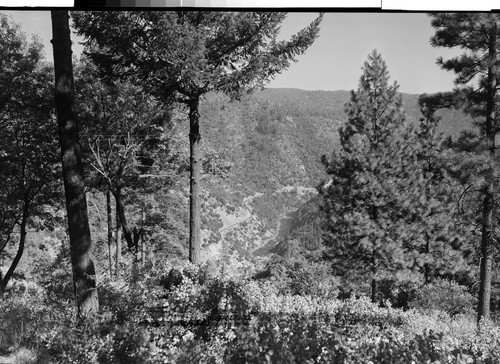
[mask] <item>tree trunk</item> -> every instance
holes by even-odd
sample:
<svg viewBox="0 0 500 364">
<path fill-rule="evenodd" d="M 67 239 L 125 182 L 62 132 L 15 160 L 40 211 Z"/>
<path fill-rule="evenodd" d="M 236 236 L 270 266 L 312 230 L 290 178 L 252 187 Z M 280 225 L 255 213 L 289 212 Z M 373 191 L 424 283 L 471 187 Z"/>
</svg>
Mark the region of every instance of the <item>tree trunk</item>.
<svg viewBox="0 0 500 364">
<path fill-rule="evenodd" d="M 378 260 L 375 255 L 375 253 L 373 253 L 372 270 L 371 292 L 371 299 L 372 303 L 378 303 L 377 297 L 378 293 L 378 289 L 377 272 Z"/>
<path fill-rule="evenodd" d="M 374 278 L 373 277 L 371 284 L 371 299 L 372 303 L 377 303 L 377 280 Z"/>
<path fill-rule="evenodd" d="M 145 266 L 146 248 L 145 239 L 143 238 L 141 238 L 141 266 L 143 267 Z M 146 221 L 145 212 L 145 203 L 143 203 L 142 214 L 142 218 L 143 228 L 140 230 L 144 229 L 145 225 L 145 219 Z"/>
<path fill-rule="evenodd" d="M 133 232 L 133 245 L 138 256 L 140 250 L 139 243 L 140 241 L 143 242 L 142 237 L 143 232 L 143 228 L 137 229 L 137 227 L 134 227 Z"/>
<path fill-rule="evenodd" d="M 116 227 L 115 225 L 116 244 L 116 259 L 115 274 L 117 278 L 119 275 L 119 271 L 121 260 L 121 225 L 120 218 L 117 212 L 115 213 Z"/>
<path fill-rule="evenodd" d="M 497 68 L 496 64 L 497 52 L 496 46 L 497 40 L 497 28 L 495 24 L 490 30 L 489 45 L 489 58 L 491 62 L 488 70 L 486 90 L 487 94 L 486 107 L 486 138 L 489 143 L 489 151 L 492 168 L 493 169 L 487 178 L 484 190 L 481 249 L 480 282 L 478 309 L 477 319 L 478 323 L 482 320 L 489 320 L 490 312 L 492 269 L 491 271 L 492 259 L 493 241 L 495 228 L 494 223 L 495 213 L 494 209 L 495 203 L 494 199 L 495 187 L 495 174 L 493 170 L 497 168 L 495 164 L 495 136 L 496 132 L 495 111 L 496 86 Z"/>
<path fill-rule="evenodd" d="M 112 229 L 113 231 L 112 220 L 112 216 L 111 197 L 111 193 L 109 189 L 106 192 L 106 196 L 107 218 L 107 234 L 108 251 L 109 261 L 109 270 L 110 278 L 112 278 L 113 274 L 113 265 L 112 246 L 113 234 Z"/>
<path fill-rule="evenodd" d="M 201 171 L 200 148 L 200 143 L 201 139 L 199 127 L 199 97 L 191 99 L 189 106 L 190 134 L 190 221 L 189 248 L 189 260 L 194 264 L 200 264 L 200 251 L 201 247 L 200 242 L 200 224 L 201 220 L 200 213 L 200 183 Z"/>
<path fill-rule="evenodd" d="M 97 314 L 99 307 L 95 269 L 91 254 L 92 245 L 88 219 L 80 144 L 78 130 L 78 123 L 74 113 L 74 88 L 71 44 L 69 24 L 69 16 L 67 11 L 51 11 L 52 22 L 54 63 L 55 73 L 55 101 L 57 113 L 59 136 L 61 148 L 62 164 L 69 234 L 74 285 L 74 290 L 79 317 L 83 318 Z"/>
<path fill-rule="evenodd" d="M 483 202 L 483 215 L 482 228 L 481 251 L 480 278 L 480 284 L 478 310 L 478 315 L 477 317 L 478 323 L 482 320 L 489 320 L 490 310 L 491 287 L 492 273 L 492 260 L 491 262 L 492 248 L 493 216 L 493 196 L 489 188 L 485 192 L 485 196 Z"/>
<path fill-rule="evenodd" d="M 371 300 L 373 304 L 378 302 L 377 298 L 378 290 L 378 283 L 377 279 L 378 267 L 377 248 L 376 245 L 377 241 L 376 238 L 372 243 L 372 270 L 371 293 Z M 376 222 L 378 219 L 378 206 L 372 206 L 371 213 L 371 219 Z"/>
<path fill-rule="evenodd" d="M 146 245 L 144 239 L 141 239 L 141 243 L 142 247 L 141 252 L 141 266 L 144 267 L 145 267 L 146 259 Z"/>
<path fill-rule="evenodd" d="M 25 196 L 23 206 L 23 212 L 20 227 L 20 239 L 19 243 L 18 250 L 7 272 L 1 281 L 0 286 L 0 293 L 2 294 L 4 293 L 11 278 L 23 254 L 26 238 L 27 233 L 26 228 L 29 215 L 29 200 L 28 196 Z"/>
<path fill-rule="evenodd" d="M 117 213 L 121 222 L 121 225 L 123 230 L 123 234 L 127 243 L 127 246 L 130 252 L 134 247 L 137 253 L 137 245 L 134 241 L 132 234 L 127 222 L 125 212 L 125 208 L 123 204 L 121 193 L 121 188 L 117 187 L 114 194 L 116 202 Z"/>
<path fill-rule="evenodd" d="M 427 261 L 424 265 L 424 278 L 425 284 L 429 284 L 431 280 L 431 271 L 429 262 Z M 425 251 L 427 254 L 427 259 L 429 259 L 430 251 L 430 238 L 428 234 L 426 234 L 426 242 Z"/>
</svg>

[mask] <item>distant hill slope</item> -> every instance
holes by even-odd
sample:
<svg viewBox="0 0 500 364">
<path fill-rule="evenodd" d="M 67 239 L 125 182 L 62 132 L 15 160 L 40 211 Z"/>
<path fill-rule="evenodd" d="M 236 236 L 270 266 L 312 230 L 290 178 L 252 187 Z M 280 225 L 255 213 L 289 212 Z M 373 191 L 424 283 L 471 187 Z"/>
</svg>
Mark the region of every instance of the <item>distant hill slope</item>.
<svg viewBox="0 0 500 364">
<path fill-rule="evenodd" d="M 201 131 L 204 153 L 212 164 L 223 163 L 232 167 L 222 176 L 208 173 L 204 175 L 203 187 L 213 203 L 204 211 L 213 218 L 204 226 L 207 246 L 222 240 L 224 245 L 240 251 L 241 245 L 256 247 L 248 241 L 259 239 L 258 245 L 281 235 L 278 223 L 286 214 L 298 209 L 314 196 L 314 188 L 326 177 L 320 159 L 323 154 L 330 154 L 338 145 L 338 130 L 346 118 L 344 107 L 350 96 L 349 91 L 307 91 L 295 89 L 266 89 L 245 97 L 241 102 L 230 102 L 226 97 L 216 94 L 209 94 L 201 105 Z M 456 136 L 463 130 L 472 128 L 471 118 L 456 110 L 442 110 L 439 128 L 446 134 Z M 403 94 L 403 100 L 410 120 L 417 123 L 421 117 L 418 105 L 418 95 Z M 231 217 L 232 211 L 238 210 L 241 215 L 247 207 L 251 209 L 252 219 L 228 229 L 223 220 L 239 221 L 237 216 Z M 291 225 L 305 225 L 300 219 L 307 216 L 307 220 L 315 219 L 310 214 L 297 213 L 290 215 L 297 221 Z M 244 199 L 253 196 L 250 202 L 244 204 Z M 254 236 L 259 229 L 259 238 Z M 220 218 L 216 224 L 216 214 Z"/>
<path fill-rule="evenodd" d="M 253 93 L 240 102 L 229 103 L 227 99 L 219 95 L 210 94 L 201 106 L 202 124 L 202 133 L 208 149 L 222 149 L 233 167 L 229 182 L 241 186 L 246 194 L 276 189 L 288 185 L 298 185 L 314 187 L 323 176 L 320 161 L 321 155 L 331 153 L 338 145 L 338 129 L 346 119 L 344 107 L 351 94 L 347 91 L 307 91 L 295 89 L 267 89 Z M 444 110 L 439 113 L 442 117 L 439 127 L 445 134 L 456 136 L 462 130 L 472 128 L 472 119 L 457 110 Z M 418 122 L 421 116 L 418 106 L 418 95 L 403 94 L 403 101 L 411 121 Z"/>
<path fill-rule="evenodd" d="M 350 91 L 341 90 L 335 91 L 308 91 L 297 89 L 290 89 L 283 88 L 279 89 L 265 89 L 264 91 L 256 92 L 252 97 L 261 100 L 267 100 L 270 102 L 285 105 L 289 109 L 298 112 L 311 115 L 319 115 L 335 119 L 345 120 L 344 105 L 349 101 L 350 95 Z M 448 135 L 457 136 L 463 129 L 472 129 L 472 119 L 459 110 L 440 110 L 438 114 L 442 119 L 439 126 L 442 131 Z M 410 94 L 402 93 L 404 104 L 410 120 L 417 122 L 422 118 L 418 105 L 419 94 Z"/>
</svg>

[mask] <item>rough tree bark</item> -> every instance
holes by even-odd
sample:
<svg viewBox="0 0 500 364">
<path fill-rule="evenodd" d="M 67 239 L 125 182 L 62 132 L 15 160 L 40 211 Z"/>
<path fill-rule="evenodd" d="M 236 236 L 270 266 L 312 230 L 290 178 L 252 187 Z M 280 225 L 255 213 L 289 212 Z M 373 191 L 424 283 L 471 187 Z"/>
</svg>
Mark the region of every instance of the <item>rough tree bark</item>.
<svg viewBox="0 0 500 364">
<path fill-rule="evenodd" d="M 492 251 L 492 243 L 491 243 L 493 228 L 493 218 L 494 200 L 491 187 L 491 183 L 489 183 L 484 192 L 485 195 L 483 201 L 483 215 L 481 247 L 480 283 L 478 311 L 478 315 L 477 319 L 478 323 L 482 320 L 488 320 L 490 315 L 491 284 L 492 274 L 492 263 L 491 259 Z"/>
<path fill-rule="evenodd" d="M 115 227 L 116 245 L 116 259 L 115 274 L 117 278 L 119 275 L 119 270 L 121 262 L 121 225 L 120 218 L 118 214 L 119 213 L 115 213 L 115 219 L 116 223 Z M 117 210 L 116 208 L 115 211 Z"/>
<path fill-rule="evenodd" d="M 377 258 L 373 255 L 372 270 L 371 293 L 371 299 L 372 303 L 378 303 L 378 298 L 377 300 L 378 292 L 378 282 L 376 278 L 377 272 L 377 266 L 378 262 Z"/>
<path fill-rule="evenodd" d="M 378 280 L 377 276 L 378 272 L 378 261 L 377 252 L 376 241 L 372 241 L 372 269 L 371 292 L 371 299 L 372 303 L 378 303 L 377 295 L 378 297 Z M 372 206 L 371 217 L 376 223 L 378 219 L 378 206 Z"/>
<path fill-rule="evenodd" d="M 144 267 L 145 265 L 146 249 L 146 245 L 145 240 L 143 237 L 141 240 L 141 266 Z M 145 202 L 143 202 L 142 211 L 142 218 L 143 228 L 145 225 L 146 217 L 145 206 Z M 137 236 L 140 237 L 139 233 L 138 232 Z"/>
<path fill-rule="evenodd" d="M 189 248 L 189 261 L 194 264 L 200 264 L 200 225 L 201 221 L 200 212 L 200 182 L 201 172 L 200 149 L 200 143 L 201 139 L 199 127 L 199 120 L 200 116 L 199 111 L 199 97 L 194 97 L 189 102 L 190 138 L 190 164 L 191 168 L 190 173 L 190 225 Z"/>
<path fill-rule="evenodd" d="M 427 284 L 431 283 L 431 270 L 430 265 L 427 261 L 424 265 L 424 280 L 425 284 Z M 426 234 L 426 240 L 425 251 L 428 256 L 430 253 L 430 239 L 427 233 Z"/>
<path fill-rule="evenodd" d="M 121 192 L 121 188 L 117 187 L 114 192 L 113 190 L 116 203 L 116 208 L 121 224 L 123 230 L 123 234 L 127 243 L 127 248 L 131 251 L 134 247 L 137 252 L 137 247 L 132 236 L 132 232 L 128 225 L 125 213 L 125 206 L 124 208 Z"/>
<path fill-rule="evenodd" d="M 112 220 L 111 195 L 111 193 L 109 189 L 106 192 L 106 196 L 107 218 L 107 239 L 108 247 L 109 265 L 109 269 L 110 277 L 111 279 L 113 275 L 112 268 L 113 270 L 113 265 L 112 246 L 113 234 L 112 229 L 113 231 Z"/>
<path fill-rule="evenodd" d="M 481 249 L 480 286 L 477 321 L 488 320 L 490 316 L 491 283 L 492 277 L 492 256 L 494 233 L 495 202 L 494 195 L 496 186 L 495 183 L 495 174 L 492 170 L 484 188 Z M 497 90 L 497 68 L 496 64 L 497 52 L 497 27 L 493 26 L 489 33 L 489 45 L 488 49 L 490 62 L 488 69 L 486 90 L 487 94 L 486 107 L 486 138 L 489 143 L 489 151 L 491 162 L 494 163 L 496 150 L 495 143 L 496 126 L 495 115 L 495 101 Z M 493 164 L 492 169 L 498 168 Z"/>
<path fill-rule="evenodd" d="M 55 79 L 55 97 L 62 162 L 71 255 L 71 260 L 73 271 L 74 290 L 79 317 L 84 318 L 98 314 L 99 305 L 94 264 L 91 254 L 92 247 L 84 185 L 83 170 L 78 130 L 78 123 L 74 113 L 74 87 L 71 44 L 69 24 L 69 16 L 67 11 L 51 11 L 53 39 L 52 40 L 54 57 Z"/>
</svg>

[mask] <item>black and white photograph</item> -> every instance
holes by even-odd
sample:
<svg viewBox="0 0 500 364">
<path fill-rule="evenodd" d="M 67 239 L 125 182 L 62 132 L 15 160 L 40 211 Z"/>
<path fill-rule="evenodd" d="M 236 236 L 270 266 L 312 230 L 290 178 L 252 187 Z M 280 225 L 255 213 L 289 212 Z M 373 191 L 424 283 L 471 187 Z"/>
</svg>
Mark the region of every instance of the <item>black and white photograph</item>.
<svg viewBox="0 0 500 364">
<path fill-rule="evenodd" d="M 93 11 L 76 4 L 49 8 L 8 8 L 0 2 L 0 364 L 223 363 L 411 363 L 500 363 L 500 15 L 488 7 L 451 9 L 399 9 L 393 0 L 386 10 L 367 6 L 327 9 L 324 0 L 316 7 L 267 7 L 257 0 L 242 2 L 193 0 L 191 5 L 144 7 L 145 2 L 107 2 Z"/>
</svg>

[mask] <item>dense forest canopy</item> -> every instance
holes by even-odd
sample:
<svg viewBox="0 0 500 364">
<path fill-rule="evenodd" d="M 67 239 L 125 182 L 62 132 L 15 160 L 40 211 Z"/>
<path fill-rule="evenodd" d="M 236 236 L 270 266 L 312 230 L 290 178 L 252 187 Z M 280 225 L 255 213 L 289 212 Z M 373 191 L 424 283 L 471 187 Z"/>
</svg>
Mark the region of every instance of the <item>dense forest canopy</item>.
<svg viewBox="0 0 500 364">
<path fill-rule="evenodd" d="M 278 37 L 286 12 L 146 11 L 76 12 L 52 11 L 54 64 L 45 61 L 40 41 L 28 39 L 10 17 L 0 14 L 0 261 L 0 361 L 76 363 L 253 362 L 327 363 L 496 362 L 500 354 L 497 222 L 497 172 L 496 139 L 499 16 L 492 14 L 432 14 L 428 20 L 436 33 L 427 46 L 460 48 L 463 54 L 450 60 L 439 59 L 438 65 L 456 75 L 456 90 L 434 94 L 402 94 L 381 51 L 367 49 L 356 89 L 349 91 L 305 91 L 297 89 L 260 89 L 296 61 L 321 37 L 323 13 L 286 40 Z M 71 57 L 70 24 L 85 39 L 83 56 Z"/>
</svg>

